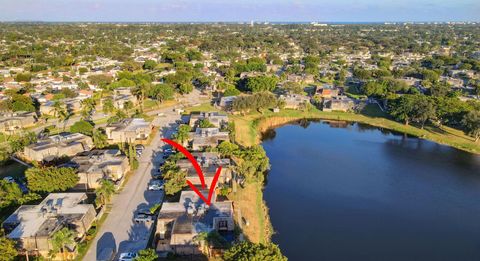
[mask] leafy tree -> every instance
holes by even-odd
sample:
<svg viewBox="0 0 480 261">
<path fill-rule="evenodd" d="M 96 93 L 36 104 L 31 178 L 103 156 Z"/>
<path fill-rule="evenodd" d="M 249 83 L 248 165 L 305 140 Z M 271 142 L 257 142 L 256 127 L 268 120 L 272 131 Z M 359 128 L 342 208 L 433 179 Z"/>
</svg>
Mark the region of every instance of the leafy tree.
<svg viewBox="0 0 480 261">
<path fill-rule="evenodd" d="M 273 77 L 263 76 L 257 76 L 255 77 L 251 77 L 247 79 L 246 87 L 249 91 L 256 92 L 269 91 L 273 91 L 275 88 L 278 81 L 277 78 Z"/>
<path fill-rule="evenodd" d="M 168 173 L 168 175 L 164 175 L 163 177 L 167 180 L 164 185 L 165 193 L 168 195 L 172 195 L 180 191 L 187 185 L 186 180 L 186 174 L 188 174 L 184 171 L 180 171 L 176 172 L 171 171 L 173 172 Z M 167 179 L 164 177 L 168 177 L 168 179 Z"/>
<path fill-rule="evenodd" d="M 103 112 L 106 114 L 113 112 L 115 109 L 113 101 L 114 100 L 110 97 L 108 97 L 103 100 Z"/>
<path fill-rule="evenodd" d="M 96 197 L 96 201 L 97 205 L 103 205 L 107 204 L 110 200 L 111 196 L 113 195 L 115 191 L 115 187 L 112 181 L 106 179 L 102 179 L 100 182 L 100 187 L 98 187 L 95 191 Z"/>
<path fill-rule="evenodd" d="M 144 70 L 151 70 L 155 69 L 155 68 L 157 65 L 158 64 L 154 61 L 152 60 L 148 60 L 144 62 L 143 67 Z"/>
<path fill-rule="evenodd" d="M 180 84 L 178 88 L 180 93 L 183 94 L 187 94 L 193 91 L 194 87 L 192 83 L 183 83 L 181 84 Z"/>
<path fill-rule="evenodd" d="M 480 111 L 472 110 L 465 115 L 462 121 L 464 129 L 465 129 L 466 133 L 474 138 L 476 143 L 480 138 Z"/>
<path fill-rule="evenodd" d="M 266 92 L 262 92 L 258 93 L 248 96 L 240 96 L 232 102 L 232 110 L 244 113 L 253 110 L 257 110 L 261 112 L 264 109 L 271 108 L 277 106 L 278 102 L 277 98 L 272 93 Z"/>
<path fill-rule="evenodd" d="M 96 148 L 100 148 L 100 149 L 108 146 L 107 136 L 104 129 L 102 128 L 97 129 L 93 130 L 92 135 L 93 142 Z"/>
<path fill-rule="evenodd" d="M 134 260 L 135 261 L 155 261 L 159 259 L 158 255 L 154 249 L 149 248 L 147 249 L 139 250 L 138 255 Z"/>
<path fill-rule="evenodd" d="M 73 245 L 75 242 L 75 236 L 74 231 L 71 230 L 65 227 L 53 233 L 52 237 L 51 242 L 52 240 L 53 249 L 52 249 L 54 253 L 62 253 L 63 260 L 67 260 L 66 256 L 67 252 L 67 247 Z"/>
<path fill-rule="evenodd" d="M 286 82 L 283 86 L 283 89 L 289 93 L 299 94 L 303 93 L 304 90 L 302 86 L 298 83 L 289 81 L 290 82 Z"/>
<path fill-rule="evenodd" d="M 433 103 L 433 100 L 428 98 L 428 97 L 421 95 L 422 96 L 418 95 L 419 96 L 414 96 L 417 98 L 414 105 L 413 111 L 413 115 L 412 119 L 417 122 L 421 124 L 421 125 L 422 130 L 424 126 L 427 121 L 430 120 L 434 119 L 436 115 L 435 106 Z"/>
<path fill-rule="evenodd" d="M 111 76 L 104 74 L 92 74 L 94 75 L 89 75 L 87 78 L 90 83 L 101 88 L 105 88 L 107 86 L 111 83 L 113 79 Z"/>
<path fill-rule="evenodd" d="M 198 123 L 200 128 L 211 128 L 215 127 L 215 125 L 211 123 L 208 119 L 205 118 L 200 120 L 199 121 Z"/>
<path fill-rule="evenodd" d="M 26 170 L 25 175 L 26 176 L 29 189 L 35 192 L 58 192 L 65 191 L 75 186 L 79 180 L 79 178 L 74 169 L 70 168 L 44 167 L 33 167 Z"/>
<path fill-rule="evenodd" d="M 245 241 L 235 245 L 225 252 L 223 257 L 225 261 L 287 261 L 287 257 L 283 256 L 278 246 L 272 243 L 268 243 L 264 244 L 260 243 L 254 243 Z"/>
<path fill-rule="evenodd" d="M 371 81 L 362 86 L 362 90 L 365 95 L 370 96 L 384 97 L 386 95 L 387 91 L 387 90 L 386 86 L 378 82 L 374 81 Z"/>
<path fill-rule="evenodd" d="M 415 101 L 412 95 L 403 95 L 398 99 L 391 102 L 389 108 L 389 112 L 395 119 L 399 121 L 403 121 L 407 126 L 411 120 L 412 116 L 414 103 Z"/>
<path fill-rule="evenodd" d="M 250 147 L 241 150 L 238 156 L 242 159 L 237 167 L 237 172 L 246 179 L 246 181 L 250 183 L 253 182 L 263 182 L 264 177 L 264 173 L 269 167 L 269 159 L 266 154 L 265 150 L 259 144 L 254 146 Z"/>
<path fill-rule="evenodd" d="M 17 183 L 11 182 L 5 181 L 7 180 L 0 180 L 0 209 L 11 206 L 17 204 L 18 200 L 22 198 L 23 194 L 20 188 Z"/>
<path fill-rule="evenodd" d="M 90 136 L 92 136 L 93 131 L 94 127 L 90 122 L 82 120 L 76 122 L 71 126 L 70 127 L 70 132 L 75 133 L 81 133 Z"/>
<path fill-rule="evenodd" d="M 166 100 L 170 100 L 173 99 L 175 92 L 173 88 L 168 84 L 157 84 L 152 87 L 149 91 L 149 92 L 148 96 L 158 100 L 158 101 L 162 102 Z"/>
<path fill-rule="evenodd" d="M 29 73 L 18 73 L 15 78 L 16 81 L 19 82 L 30 82 L 32 78 L 32 75 Z"/>
<path fill-rule="evenodd" d="M 189 138 L 189 134 L 191 130 L 191 128 L 189 125 L 181 124 L 178 129 L 177 133 L 174 135 L 174 139 L 182 144 L 184 144 Z"/>
<path fill-rule="evenodd" d="M 240 94 L 241 93 L 238 89 L 233 86 L 229 87 L 227 87 L 222 95 L 226 97 L 231 96 L 236 96 Z"/>
<path fill-rule="evenodd" d="M 238 153 L 239 147 L 239 146 L 235 144 L 228 141 L 224 141 L 217 146 L 217 149 L 221 156 L 226 157 L 230 157 Z"/>
<path fill-rule="evenodd" d="M 27 146 L 36 142 L 37 142 L 37 135 L 33 132 L 29 132 L 20 136 L 13 136 L 9 141 L 9 145 L 13 153 L 20 151 L 21 151 Z"/>
<path fill-rule="evenodd" d="M 1 238 L 0 236 L 0 261 L 11 261 L 15 260 L 18 255 L 18 253 L 15 247 L 15 241 L 12 240 L 8 238 L 2 236 Z"/>
</svg>

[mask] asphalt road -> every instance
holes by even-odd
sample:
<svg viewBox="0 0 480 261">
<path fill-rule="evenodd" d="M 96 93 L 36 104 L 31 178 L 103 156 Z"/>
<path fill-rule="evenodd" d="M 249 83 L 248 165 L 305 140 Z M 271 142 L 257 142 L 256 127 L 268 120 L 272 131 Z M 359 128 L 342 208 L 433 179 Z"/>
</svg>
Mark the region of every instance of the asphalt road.
<svg viewBox="0 0 480 261">
<path fill-rule="evenodd" d="M 101 226 L 100 229 L 92 243 L 83 260 L 90 261 L 96 260 L 97 257 L 104 248 L 113 248 L 117 253 L 117 258 L 119 253 L 137 251 L 146 248 L 151 232 L 151 223 L 137 223 L 133 221 L 134 213 L 139 209 L 149 208 L 163 200 L 163 192 L 157 191 L 147 191 L 148 185 L 151 179 L 151 174 L 157 171 L 162 161 L 162 148 L 165 144 L 160 139 L 164 137 L 169 138 L 173 132 L 176 126 L 175 121 L 180 119 L 180 115 L 173 111 L 173 107 L 157 111 L 165 114 L 154 119 L 153 124 L 159 127 L 159 131 L 149 146 L 146 146 L 142 155 L 139 159 L 140 162 L 139 167 L 126 183 L 121 191 L 113 197 L 111 202 L 112 207 L 106 219 Z M 198 92 L 195 92 L 184 98 L 186 103 L 199 102 Z"/>
</svg>

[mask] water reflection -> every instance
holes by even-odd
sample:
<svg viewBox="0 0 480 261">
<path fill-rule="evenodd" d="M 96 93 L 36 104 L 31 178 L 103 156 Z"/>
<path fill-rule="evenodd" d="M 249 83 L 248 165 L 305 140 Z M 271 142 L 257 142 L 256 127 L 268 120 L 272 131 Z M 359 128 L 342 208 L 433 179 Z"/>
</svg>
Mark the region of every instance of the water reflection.
<svg viewBox="0 0 480 261">
<path fill-rule="evenodd" d="M 272 240 L 279 245 L 290 260 L 480 260 L 480 202 L 480 157 L 429 141 L 362 124 L 343 122 L 322 121 L 321 123 L 309 122 L 300 122 L 269 131 L 263 143 L 272 165 L 264 195 L 268 205 L 273 226 L 276 232 Z"/>
</svg>

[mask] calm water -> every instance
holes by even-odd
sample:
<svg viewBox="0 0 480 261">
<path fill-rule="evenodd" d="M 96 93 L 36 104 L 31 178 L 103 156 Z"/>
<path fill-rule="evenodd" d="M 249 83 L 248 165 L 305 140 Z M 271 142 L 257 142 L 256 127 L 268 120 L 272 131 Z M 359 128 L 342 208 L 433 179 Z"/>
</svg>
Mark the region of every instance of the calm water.
<svg viewBox="0 0 480 261">
<path fill-rule="evenodd" d="M 480 157 L 427 141 L 393 134 L 358 124 L 333 128 L 324 121 L 307 126 L 290 125 L 279 128 L 263 141 L 263 145 L 271 161 L 272 167 L 265 190 L 265 199 L 270 210 L 270 215 L 275 233 L 273 240 L 291 260 L 480 260 Z"/>
</svg>

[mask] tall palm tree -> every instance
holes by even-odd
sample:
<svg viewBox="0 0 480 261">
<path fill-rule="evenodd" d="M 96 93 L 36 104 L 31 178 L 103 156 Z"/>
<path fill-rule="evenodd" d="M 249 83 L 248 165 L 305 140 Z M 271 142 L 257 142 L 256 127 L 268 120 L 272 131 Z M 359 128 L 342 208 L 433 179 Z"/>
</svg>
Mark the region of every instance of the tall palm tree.
<svg viewBox="0 0 480 261">
<path fill-rule="evenodd" d="M 88 98 L 81 101 L 82 108 L 81 113 L 81 118 L 85 120 L 90 118 L 92 112 L 95 108 L 96 103 L 94 99 L 92 98 Z"/>
<path fill-rule="evenodd" d="M 54 117 L 60 120 L 60 122 L 63 122 L 63 129 L 65 129 L 66 121 L 69 117 L 69 114 L 64 103 L 61 101 L 57 101 L 59 100 L 55 101 L 52 107 L 53 107 L 53 109 Z"/>
<path fill-rule="evenodd" d="M 65 227 L 55 232 L 52 237 L 52 244 L 54 248 L 53 252 L 57 253 L 61 251 L 63 260 L 66 260 L 66 246 L 74 244 L 75 234 L 74 236 L 74 231 L 71 230 Z"/>
<path fill-rule="evenodd" d="M 112 181 L 105 179 L 103 179 L 102 178 L 100 187 L 97 188 L 95 192 L 97 197 L 97 203 L 104 205 L 108 202 L 115 191 L 115 187 Z"/>
</svg>

